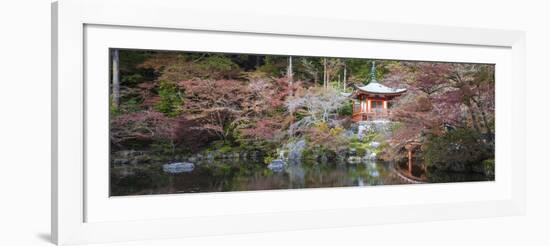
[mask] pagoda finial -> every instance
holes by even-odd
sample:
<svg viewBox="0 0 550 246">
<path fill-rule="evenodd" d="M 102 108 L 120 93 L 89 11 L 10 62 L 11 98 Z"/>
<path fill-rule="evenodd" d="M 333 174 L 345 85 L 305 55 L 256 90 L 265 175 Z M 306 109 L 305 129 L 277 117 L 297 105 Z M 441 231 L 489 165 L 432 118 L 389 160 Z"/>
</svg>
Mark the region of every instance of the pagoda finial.
<svg viewBox="0 0 550 246">
<path fill-rule="evenodd" d="M 372 61 L 372 65 L 370 73 L 370 79 L 369 83 L 375 82 L 376 83 L 378 82 L 376 78 L 376 68 L 375 61 Z"/>
</svg>

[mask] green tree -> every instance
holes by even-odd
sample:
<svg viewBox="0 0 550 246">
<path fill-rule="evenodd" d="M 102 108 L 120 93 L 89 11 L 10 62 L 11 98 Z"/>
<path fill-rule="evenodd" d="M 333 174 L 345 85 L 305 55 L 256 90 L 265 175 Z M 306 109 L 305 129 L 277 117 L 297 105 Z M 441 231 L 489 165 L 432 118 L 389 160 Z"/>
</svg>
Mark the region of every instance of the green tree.
<svg viewBox="0 0 550 246">
<path fill-rule="evenodd" d="M 482 139 L 478 132 L 470 128 L 460 128 L 447 132 L 440 136 L 432 135 L 434 136 L 429 137 L 427 143 L 423 146 L 424 152 L 424 158 L 427 164 L 438 169 L 457 171 L 470 171 L 481 168 L 483 161 L 494 156 L 491 146 L 480 139 Z"/>
<path fill-rule="evenodd" d="M 177 116 L 182 112 L 183 99 L 182 95 L 175 83 L 163 80 L 164 81 L 160 81 L 160 84 L 158 92 L 160 97 L 160 101 L 156 105 L 156 109 L 161 112 L 168 116 L 173 117 Z"/>
</svg>

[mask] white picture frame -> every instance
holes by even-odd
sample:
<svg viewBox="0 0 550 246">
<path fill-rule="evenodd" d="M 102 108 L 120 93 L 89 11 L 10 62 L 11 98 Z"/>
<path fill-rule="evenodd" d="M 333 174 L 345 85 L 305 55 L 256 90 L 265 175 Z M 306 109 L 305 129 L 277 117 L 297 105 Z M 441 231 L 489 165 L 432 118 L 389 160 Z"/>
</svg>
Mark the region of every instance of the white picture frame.
<svg viewBox="0 0 550 246">
<path fill-rule="evenodd" d="M 52 38 L 52 239 L 59 244 L 73 244 L 171 238 L 191 236 L 367 225 L 374 224 L 514 215 L 524 214 L 525 207 L 525 117 L 524 32 L 516 31 L 418 25 L 281 16 L 256 16 L 252 13 L 212 13 L 207 10 L 193 9 L 193 4 L 174 0 L 158 2 L 147 0 L 63 0 L 53 3 Z M 299 55 L 317 55 L 387 59 L 447 61 L 462 62 L 483 62 L 496 64 L 497 129 L 496 178 L 495 182 L 390 186 L 363 189 L 343 188 L 200 194 L 192 196 L 174 195 L 110 198 L 106 191 L 108 177 L 107 162 L 103 166 L 89 164 L 105 162 L 107 143 L 100 137 L 105 135 L 105 85 L 89 82 L 108 78 L 106 59 L 109 47 L 232 52 L 257 52 Z M 151 32 L 155 33 L 156 40 L 148 37 Z M 250 22 L 251 18 L 261 19 L 261 22 Z"/>
</svg>

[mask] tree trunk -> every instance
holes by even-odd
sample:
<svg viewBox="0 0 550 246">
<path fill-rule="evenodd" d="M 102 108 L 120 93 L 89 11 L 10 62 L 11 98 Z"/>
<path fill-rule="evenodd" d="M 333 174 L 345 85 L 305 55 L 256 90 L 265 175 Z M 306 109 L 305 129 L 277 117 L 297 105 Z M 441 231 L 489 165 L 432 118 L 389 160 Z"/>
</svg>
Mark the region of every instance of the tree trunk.
<svg viewBox="0 0 550 246">
<path fill-rule="evenodd" d="M 482 119 L 488 134 L 491 135 L 492 133 L 492 132 L 489 125 L 487 118 L 486 113 L 483 106 L 479 101 L 474 99 L 475 100 L 473 100 L 476 105 L 479 109 L 481 113 Z"/>
<path fill-rule="evenodd" d="M 413 175 L 412 174 L 412 151 L 410 148 L 408 151 L 408 170 L 409 174 Z"/>
<path fill-rule="evenodd" d="M 119 109 L 120 101 L 120 90 L 119 59 L 119 52 L 118 48 L 113 50 L 112 59 L 112 77 L 113 103 L 114 109 L 117 110 Z"/>
<path fill-rule="evenodd" d="M 328 88 L 327 83 L 328 78 L 327 69 L 327 62 L 326 58 L 323 58 L 324 74 L 323 82 L 323 86 L 325 89 Z"/>
<path fill-rule="evenodd" d="M 343 88 L 344 92 L 346 91 L 347 77 L 347 65 L 344 61 L 344 65 L 343 80 Z"/>
<path fill-rule="evenodd" d="M 471 104 L 471 103 L 468 102 L 467 106 L 470 113 L 471 118 L 472 120 L 472 124 L 475 130 L 479 133 L 481 133 L 478 121 L 473 108 Z"/>
<path fill-rule="evenodd" d="M 293 73 L 292 60 L 292 56 L 289 56 L 289 63 L 287 72 L 287 76 L 290 84 L 294 83 L 293 82 Z"/>
</svg>

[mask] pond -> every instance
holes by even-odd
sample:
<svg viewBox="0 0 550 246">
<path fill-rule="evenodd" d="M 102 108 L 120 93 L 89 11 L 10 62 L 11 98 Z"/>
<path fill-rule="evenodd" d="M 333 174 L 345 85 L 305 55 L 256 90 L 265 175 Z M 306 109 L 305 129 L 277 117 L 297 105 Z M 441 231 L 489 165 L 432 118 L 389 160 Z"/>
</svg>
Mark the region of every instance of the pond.
<svg viewBox="0 0 550 246">
<path fill-rule="evenodd" d="M 402 184 L 410 183 L 400 175 L 390 163 L 379 161 L 369 161 L 355 164 L 331 162 L 322 163 L 318 162 L 307 162 L 295 164 L 287 164 L 284 168 L 271 170 L 260 160 L 229 160 L 196 161 L 193 171 L 174 174 L 164 172 L 161 164 L 152 164 L 144 166 L 121 166 L 111 168 L 111 196 L 188 193 L 242 191 L 334 187 L 368 186 Z M 478 181 L 486 180 L 483 175 L 450 173 L 437 173 L 438 180 L 431 180 L 431 174 L 423 175 L 427 182 L 445 182 Z"/>
<path fill-rule="evenodd" d="M 289 164 L 279 170 L 271 170 L 261 160 L 218 160 L 197 162 L 194 169 L 190 172 L 184 172 L 176 174 L 165 173 L 161 164 L 138 167 L 127 166 L 111 169 L 111 195 L 166 194 L 181 193 L 261 190 L 334 187 L 360 186 L 402 183 L 397 176 L 393 175 L 389 168 L 389 164 L 381 162 L 374 162 L 356 164 L 338 163 L 321 163 L 309 162 L 297 164 Z"/>
</svg>

